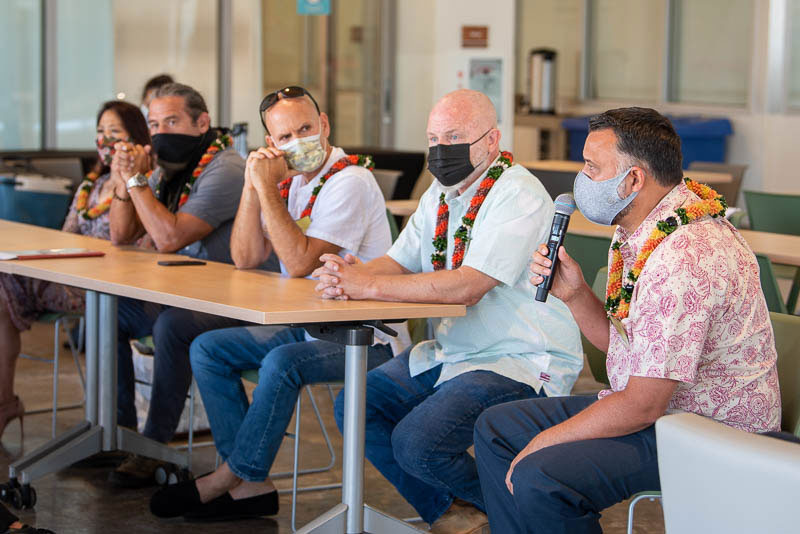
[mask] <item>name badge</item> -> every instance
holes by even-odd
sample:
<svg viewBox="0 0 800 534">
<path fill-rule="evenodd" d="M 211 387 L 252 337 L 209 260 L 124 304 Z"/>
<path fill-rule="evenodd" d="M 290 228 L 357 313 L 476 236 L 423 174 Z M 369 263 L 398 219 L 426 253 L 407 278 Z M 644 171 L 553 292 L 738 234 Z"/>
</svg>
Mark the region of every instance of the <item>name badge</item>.
<svg viewBox="0 0 800 534">
<path fill-rule="evenodd" d="M 609 316 L 610 321 L 614 326 L 619 334 L 626 348 L 630 350 L 630 344 L 628 336 L 624 326 L 618 318 L 614 316 Z"/>
<path fill-rule="evenodd" d="M 298 226 L 304 234 L 305 234 L 307 230 L 311 223 L 311 220 L 309 215 L 295 221 Z"/>
</svg>

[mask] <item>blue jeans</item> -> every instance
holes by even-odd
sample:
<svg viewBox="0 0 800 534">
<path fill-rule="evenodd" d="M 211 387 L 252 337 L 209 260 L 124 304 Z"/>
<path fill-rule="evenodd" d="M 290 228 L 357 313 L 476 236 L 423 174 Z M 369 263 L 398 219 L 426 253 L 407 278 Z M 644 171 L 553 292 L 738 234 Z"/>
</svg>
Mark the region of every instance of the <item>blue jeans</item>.
<svg viewBox="0 0 800 534">
<path fill-rule="evenodd" d="M 219 330 L 203 334 L 193 342 L 190 350 L 192 367 L 208 416 L 217 450 L 235 475 L 246 481 L 262 481 L 266 479 L 293 413 L 297 398 L 303 386 L 314 383 L 335 382 L 344 380 L 345 349 L 343 345 L 320 340 L 306 341 L 304 329 L 266 326 L 252 326 Z M 368 367 L 372 368 L 390 359 L 393 355 L 390 346 L 377 344 L 368 349 Z M 241 371 L 259 369 L 259 382 L 253 393 L 253 403 L 249 404 L 242 384 Z"/>
<path fill-rule="evenodd" d="M 152 335 L 155 347 L 153 376 L 150 406 L 143 435 L 154 440 L 165 443 L 172 439 L 184 407 L 192 377 L 189 359 L 189 347 L 196 336 L 209 330 L 247 324 L 238 320 L 126 298 L 118 298 L 118 406 L 117 411 L 118 425 L 137 428 L 137 417 L 135 407 L 135 380 L 130 340 Z"/>
<path fill-rule="evenodd" d="M 505 477 L 513 459 L 537 434 L 573 416 L 596 401 L 596 397 L 573 396 L 513 402 L 491 408 L 482 414 L 475 427 L 475 450 L 481 484 L 485 495 L 491 531 L 506 534 L 538 533 L 557 534 L 602 534 L 599 520 L 601 511 L 641 491 L 660 490 L 654 425 L 633 434 L 612 438 L 584 440 L 547 447 L 528 456 L 517 464 L 512 475 L 514 494 L 510 493 L 505 484 Z"/>
<path fill-rule="evenodd" d="M 427 523 L 432 523 L 448 509 L 456 497 L 467 501 L 483 511 L 485 507 L 475 462 L 467 450 L 472 445 L 474 422 L 486 408 L 504 402 L 538 396 L 532 387 L 488 371 L 473 371 L 459 375 L 434 388 L 441 371 L 441 365 L 414 377 L 409 374 L 409 350 L 368 373 L 366 399 L 366 457 L 397 489 Z M 336 421 L 341 431 L 343 425 L 343 395 L 339 394 L 335 408 Z"/>
</svg>

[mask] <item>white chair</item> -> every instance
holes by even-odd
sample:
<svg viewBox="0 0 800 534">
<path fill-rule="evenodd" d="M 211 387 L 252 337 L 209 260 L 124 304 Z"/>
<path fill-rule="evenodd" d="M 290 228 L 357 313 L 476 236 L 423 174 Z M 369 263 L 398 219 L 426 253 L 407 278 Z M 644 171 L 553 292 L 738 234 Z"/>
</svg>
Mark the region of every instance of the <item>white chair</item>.
<svg viewBox="0 0 800 534">
<path fill-rule="evenodd" d="M 667 534 L 696 534 L 716 533 L 735 534 L 768 533 L 772 534 L 797 533 L 800 529 L 796 511 L 800 481 L 800 444 L 744 432 L 695 414 L 684 413 L 662 417 L 656 424 L 659 469 L 663 500 L 663 508 Z"/>
</svg>

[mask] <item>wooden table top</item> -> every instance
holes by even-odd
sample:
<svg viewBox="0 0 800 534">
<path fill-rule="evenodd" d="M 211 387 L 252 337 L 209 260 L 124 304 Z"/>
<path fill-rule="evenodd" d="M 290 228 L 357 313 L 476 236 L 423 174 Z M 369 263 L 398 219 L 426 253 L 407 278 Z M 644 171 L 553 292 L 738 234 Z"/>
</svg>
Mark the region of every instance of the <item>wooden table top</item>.
<svg viewBox="0 0 800 534">
<path fill-rule="evenodd" d="M 584 163 L 579 161 L 559 160 L 538 160 L 534 161 L 523 161 L 518 163 L 535 173 L 535 170 L 571 173 L 576 174 L 583 169 Z M 686 170 L 683 174 L 697 181 L 708 184 L 731 183 L 733 179 L 731 173 L 712 172 L 706 171 Z"/>
<path fill-rule="evenodd" d="M 0 251 L 58 248 L 84 248 L 106 252 L 104 257 L 0 261 L 0 272 L 23 275 L 114 295 L 134 298 L 229 317 L 260 324 L 276 324 L 355 321 L 464 316 L 466 312 L 465 306 L 455 305 L 323 300 L 314 292 L 315 280 L 293 279 L 259 270 L 238 270 L 232 265 L 208 261 L 205 266 L 158 266 L 156 261 L 188 258 L 181 256 L 140 250 L 130 247 L 115 247 L 108 241 L 0 219 Z"/>
<path fill-rule="evenodd" d="M 747 230 L 739 230 L 754 252 L 766 255 L 773 263 L 800 266 L 800 236 L 770 233 Z M 577 209 L 571 217 L 567 233 L 612 239 L 616 226 L 606 226 L 595 224 L 587 220 Z M 418 200 L 402 200 L 400 201 L 387 201 L 387 207 L 394 215 L 410 215 L 416 208 Z"/>
</svg>

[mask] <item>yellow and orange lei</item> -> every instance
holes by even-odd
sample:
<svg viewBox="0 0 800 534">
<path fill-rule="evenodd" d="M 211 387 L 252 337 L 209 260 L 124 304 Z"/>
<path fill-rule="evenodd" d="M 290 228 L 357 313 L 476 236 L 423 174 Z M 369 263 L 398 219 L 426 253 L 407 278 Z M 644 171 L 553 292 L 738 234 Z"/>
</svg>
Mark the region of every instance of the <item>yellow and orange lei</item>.
<svg viewBox="0 0 800 534">
<path fill-rule="evenodd" d="M 85 219 L 91 220 L 96 218 L 108 211 L 110 207 L 112 199 L 110 197 L 103 202 L 97 204 L 91 208 L 87 209 L 89 197 L 96 181 L 100 175 L 96 172 L 92 171 L 86 175 L 85 179 L 81 182 L 75 204 L 75 209 L 79 215 Z"/>
<path fill-rule="evenodd" d="M 627 281 L 623 285 L 623 259 L 620 250 L 621 243 L 616 240 L 612 245 L 612 260 L 608 277 L 605 308 L 609 316 L 622 320 L 628 316 L 634 287 L 647 261 L 652 253 L 663 240 L 680 226 L 706 216 L 717 217 L 724 216 L 727 208 L 727 204 L 724 198 L 715 191 L 706 185 L 684 178 L 687 187 L 702 200 L 683 208 L 678 208 L 674 211 L 676 215 L 657 222 L 656 226 L 643 246 L 627 276 Z"/>
</svg>

